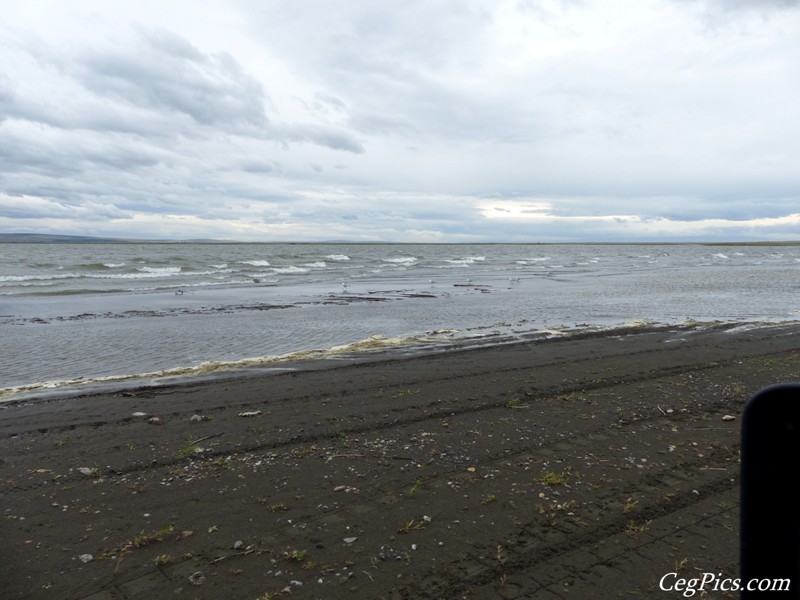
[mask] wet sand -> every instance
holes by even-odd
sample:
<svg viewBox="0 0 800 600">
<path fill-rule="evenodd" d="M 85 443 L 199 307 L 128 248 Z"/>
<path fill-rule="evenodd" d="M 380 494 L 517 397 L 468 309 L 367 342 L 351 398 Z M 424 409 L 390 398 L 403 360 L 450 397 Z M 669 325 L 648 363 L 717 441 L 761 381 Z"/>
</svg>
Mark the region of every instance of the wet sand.
<svg viewBox="0 0 800 600">
<path fill-rule="evenodd" d="M 768 384 L 800 379 L 800 325 L 741 330 L 723 328 L 628 330 L 425 356 L 316 364 L 309 370 L 58 399 L 9 403 L 0 410 L 2 526 L 0 577 L 8 599 L 269 598 L 584 598 L 665 597 L 657 582 L 671 570 L 693 577 L 708 571 L 738 577 L 738 534 L 740 414 L 747 397 Z"/>
</svg>

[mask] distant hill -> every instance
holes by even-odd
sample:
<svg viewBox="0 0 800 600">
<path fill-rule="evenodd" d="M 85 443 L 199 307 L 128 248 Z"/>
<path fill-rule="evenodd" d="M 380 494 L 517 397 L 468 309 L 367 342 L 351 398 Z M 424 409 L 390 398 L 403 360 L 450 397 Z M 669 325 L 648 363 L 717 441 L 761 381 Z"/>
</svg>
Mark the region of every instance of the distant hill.
<svg viewBox="0 0 800 600">
<path fill-rule="evenodd" d="M 355 241 L 341 240 L 324 240 L 308 242 L 243 242 L 230 240 L 210 239 L 188 239 L 184 240 L 124 238 L 26 233 L 0 233 L 0 243 L 106 243 L 129 244 L 186 244 L 190 243 L 207 244 L 295 244 L 299 245 L 312 244 L 329 244 L 368 245 L 385 243 L 399 245 L 406 242 Z M 641 241 L 635 242 L 571 242 L 576 245 L 678 245 L 687 244 L 692 245 L 697 244 L 709 246 L 796 246 L 800 245 L 800 241 L 720 241 L 666 242 Z M 529 242 L 534 244 L 549 245 L 549 242 Z M 487 242 L 488 245 L 497 244 L 503 244 L 503 242 Z"/>
<path fill-rule="evenodd" d="M 26 233 L 0 233 L 0 243 L 222 243 L 218 240 L 205 239 L 189 240 L 151 240 L 85 236 L 61 235 Z"/>
</svg>

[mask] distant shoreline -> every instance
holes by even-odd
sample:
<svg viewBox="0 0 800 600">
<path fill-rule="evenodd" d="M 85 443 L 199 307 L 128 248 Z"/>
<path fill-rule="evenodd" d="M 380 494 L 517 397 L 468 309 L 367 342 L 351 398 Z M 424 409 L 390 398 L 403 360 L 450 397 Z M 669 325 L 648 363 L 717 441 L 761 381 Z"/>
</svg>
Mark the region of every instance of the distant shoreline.
<svg viewBox="0 0 800 600">
<path fill-rule="evenodd" d="M 690 245 L 713 246 L 800 246 L 800 240 L 794 241 L 688 241 L 684 242 L 648 241 L 615 242 L 601 241 L 563 242 L 402 242 L 331 240 L 309 241 L 272 241 L 264 242 L 206 239 L 190 239 L 182 240 L 125 238 L 23 233 L 0 233 L 0 243 L 57 244 L 206 244 L 229 245 L 315 245 L 319 244 L 332 245 L 467 245 L 472 246 L 495 245 L 536 245 L 543 246 L 566 245 L 631 246 L 683 246 Z"/>
</svg>

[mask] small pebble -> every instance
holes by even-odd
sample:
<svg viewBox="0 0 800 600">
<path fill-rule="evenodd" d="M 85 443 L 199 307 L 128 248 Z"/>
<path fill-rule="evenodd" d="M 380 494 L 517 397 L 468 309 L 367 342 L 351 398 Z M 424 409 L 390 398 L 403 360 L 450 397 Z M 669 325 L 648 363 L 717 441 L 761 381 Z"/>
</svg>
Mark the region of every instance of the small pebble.
<svg viewBox="0 0 800 600">
<path fill-rule="evenodd" d="M 233 544 L 233 548 L 238 550 L 239 549 L 240 549 L 245 546 L 244 545 L 243 541 L 239 540 L 238 540 Z"/>
<path fill-rule="evenodd" d="M 79 556 L 79 560 L 84 563 L 87 563 L 93 560 L 93 555 L 91 554 L 83 554 Z"/>
<path fill-rule="evenodd" d="M 199 586 L 203 584 L 207 578 L 205 576 L 202 572 L 198 571 L 191 574 L 188 578 L 191 584 Z"/>
<path fill-rule="evenodd" d="M 357 540 L 357 537 L 347 537 L 342 540 L 347 544 L 351 544 Z"/>
<path fill-rule="evenodd" d="M 736 419 L 736 417 L 732 415 L 724 415 L 722 418 L 723 421 L 735 421 Z"/>
</svg>

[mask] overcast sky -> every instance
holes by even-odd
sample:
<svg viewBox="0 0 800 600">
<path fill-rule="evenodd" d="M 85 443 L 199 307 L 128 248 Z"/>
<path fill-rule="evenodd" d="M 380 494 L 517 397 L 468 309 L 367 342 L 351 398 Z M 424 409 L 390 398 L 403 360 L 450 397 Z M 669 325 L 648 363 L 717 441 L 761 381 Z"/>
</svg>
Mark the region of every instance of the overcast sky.
<svg viewBox="0 0 800 600">
<path fill-rule="evenodd" d="M 0 231 L 157 238 L 215 238 L 247 241 L 328 240 L 420 242 L 672 241 L 800 239 L 800 0 L 787 0 L 245 0 L 36 1 L 0 0 Z"/>
</svg>

